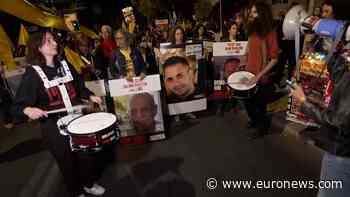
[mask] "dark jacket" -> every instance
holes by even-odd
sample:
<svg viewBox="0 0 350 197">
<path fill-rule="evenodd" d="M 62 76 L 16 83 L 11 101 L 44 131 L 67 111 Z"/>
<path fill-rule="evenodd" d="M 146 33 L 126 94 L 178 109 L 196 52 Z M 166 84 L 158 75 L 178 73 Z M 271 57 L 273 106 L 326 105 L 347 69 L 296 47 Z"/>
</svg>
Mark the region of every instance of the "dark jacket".
<svg viewBox="0 0 350 197">
<path fill-rule="evenodd" d="M 334 58 L 329 69 L 331 75 L 331 79 L 334 84 L 334 92 L 333 90 L 331 101 L 329 105 L 326 109 L 322 111 L 314 105 L 306 101 L 301 107 L 301 111 L 308 116 L 312 117 L 315 121 L 322 125 L 331 134 L 333 142 L 334 142 L 332 150 L 330 152 L 338 156 L 346 157 L 350 157 L 350 90 L 350 77 L 349 66 L 343 58 L 339 56 L 340 57 Z"/>
<path fill-rule="evenodd" d="M 43 83 L 40 77 L 36 71 L 30 66 L 28 66 L 24 74 L 13 103 L 12 112 L 13 116 L 21 119 L 25 117 L 23 112 L 24 108 L 29 106 L 33 107 L 37 107 L 41 108 L 45 110 L 51 110 L 55 109 L 64 108 L 64 105 L 59 92 L 51 87 L 50 91 L 45 88 Z M 83 81 L 73 67 L 69 65 L 70 70 L 74 80 L 70 82 L 73 86 L 73 88 L 67 89 L 69 95 L 73 106 L 82 103 L 80 99 L 84 99 L 88 100 L 90 95 L 94 94 L 86 88 Z M 62 75 L 60 72 L 58 67 L 53 68 L 46 66 L 40 66 L 50 81 L 51 80 Z"/>
<path fill-rule="evenodd" d="M 112 60 L 110 64 L 110 73 L 112 78 L 121 78 L 127 75 L 126 70 L 127 67 L 126 62 L 125 56 L 120 52 L 120 49 L 117 49 L 113 51 L 112 56 Z M 131 57 L 133 61 L 135 73 L 136 76 L 138 76 L 142 73 L 146 73 L 146 65 L 143 58 L 141 53 L 137 48 L 133 48 L 131 52 Z"/>
</svg>

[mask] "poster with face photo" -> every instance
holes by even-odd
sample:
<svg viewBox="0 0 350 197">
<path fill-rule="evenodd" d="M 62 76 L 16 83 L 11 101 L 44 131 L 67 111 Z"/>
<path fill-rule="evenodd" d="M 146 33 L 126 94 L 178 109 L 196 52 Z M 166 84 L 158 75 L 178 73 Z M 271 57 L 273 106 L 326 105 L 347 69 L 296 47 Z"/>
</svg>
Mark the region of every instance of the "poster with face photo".
<svg viewBox="0 0 350 197">
<path fill-rule="evenodd" d="M 138 77 L 135 77 L 132 81 L 128 81 L 125 79 L 110 80 L 109 83 L 110 91 L 114 104 L 114 110 L 118 120 L 120 132 L 121 143 L 133 144 L 136 143 L 145 143 L 147 142 L 165 139 L 164 129 L 163 112 L 160 94 L 161 88 L 160 79 L 159 75 L 150 75 L 142 80 Z"/>
<path fill-rule="evenodd" d="M 180 114 L 204 110 L 206 109 L 206 99 L 204 95 L 204 85 L 201 84 L 206 82 L 199 79 L 206 73 L 201 72 L 205 70 L 205 61 L 203 61 L 203 50 L 202 44 L 191 43 L 182 46 L 182 48 L 176 47 L 169 44 L 162 44 L 159 50 L 158 60 L 161 70 L 163 81 L 163 85 L 165 89 L 167 104 L 168 102 L 168 111 L 170 115 Z"/>
<path fill-rule="evenodd" d="M 213 99 L 225 99 L 225 92 L 227 85 L 226 85 L 228 77 L 235 72 L 245 70 L 246 60 L 245 56 L 247 47 L 247 42 L 217 42 L 213 44 L 214 71 L 214 90 L 212 95 Z"/>
</svg>

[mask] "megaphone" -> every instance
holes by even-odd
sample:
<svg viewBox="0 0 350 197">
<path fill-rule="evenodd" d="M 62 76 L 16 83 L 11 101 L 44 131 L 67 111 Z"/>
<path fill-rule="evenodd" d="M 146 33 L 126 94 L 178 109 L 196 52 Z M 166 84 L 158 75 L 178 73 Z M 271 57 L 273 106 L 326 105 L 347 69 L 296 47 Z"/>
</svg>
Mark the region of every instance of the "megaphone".
<svg viewBox="0 0 350 197">
<path fill-rule="evenodd" d="M 285 18 L 283 22 L 283 32 L 286 40 L 295 40 L 295 31 L 300 31 L 303 33 L 311 31 L 319 35 L 328 36 L 334 40 L 342 29 L 344 28 L 345 23 L 342 21 L 330 19 L 321 19 L 315 16 L 310 16 L 301 5 L 297 5 L 290 9 Z"/>
<path fill-rule="evenodd" d="M 294 40 L 295 38 L 295 33 L 296 31 L 300 31 L 300 26 L 305 20 L 309 16 L 305 10 L 301 5 L 297 5 L 295 6 L 288 11 L 290 12 L 287 13 L 283 22 L 283 33 L 285 37 L 283 37 L 287 40 Z"/>
</svg>

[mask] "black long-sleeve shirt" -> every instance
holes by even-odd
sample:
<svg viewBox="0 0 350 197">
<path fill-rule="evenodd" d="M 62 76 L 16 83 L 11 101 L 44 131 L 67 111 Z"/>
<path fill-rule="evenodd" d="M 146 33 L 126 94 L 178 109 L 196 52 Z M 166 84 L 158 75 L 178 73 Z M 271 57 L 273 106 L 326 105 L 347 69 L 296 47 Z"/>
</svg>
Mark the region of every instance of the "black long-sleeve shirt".
<svg viewBox="0 0 350 197">
<path fill-rule="evenodd" d="M 64 108 L 64 104 L 59 91 L 57 87 L 46 89 L 41 78 L 32 66 L 28 66 L 24 74 L 18 90 L 15 97 L 12 109 L 12 114 L 16 117 L 20 118 L 24 118 L 23 110 L 27 107 L 36 107 L 40 108 L 44 110 L 51 110 L 60 108 Z M 76 105 L 81 103 L 81 99 L 88 99 L 92 93 L 85 87 L 84 83 L 80 78 L 74 67 L 69 65 L 69 68 L 74 80 L 65 84 L 66 88 L 71 100 L 72 105 Z M 61 66 L 54 67 L 44 66 L 40 66 L 50 81 L 58 77 L 64 76 L 60 68 Z"/>
</svg>

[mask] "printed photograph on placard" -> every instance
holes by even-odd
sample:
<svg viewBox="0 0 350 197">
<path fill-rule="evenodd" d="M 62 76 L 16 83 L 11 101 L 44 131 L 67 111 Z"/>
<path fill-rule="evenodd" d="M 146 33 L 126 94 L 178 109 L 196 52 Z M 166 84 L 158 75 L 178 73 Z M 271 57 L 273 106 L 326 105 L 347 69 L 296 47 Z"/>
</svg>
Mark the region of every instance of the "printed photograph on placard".
<svg viewBox="0 0 350 197">
<path fill-rule="evenodd" d="M 159 92 L 147 92 L 143 93 L 139 93 L 131 95 L 113 97 L 115 109 L 116 114 L 119 122 L 119 126 L 121 133 L 121 137 L 135 136 L 140 135 L 145 135 L 154 133 L 158 133 L 164 131 L 164 127 L 163 120 L 161 100 Z"/>
<path fill-rule="evenodd" d="M 175 114 L 185 113 L 195 111 L 200 111 L 206 109 L 206 104 L 202 104 L 207 101 L 202 99 L 199 105 L 193 105 L 199 107 L 192 108 L 184 107 L 186 102 L 201 99 L 205 98 L 205 77 L 206 63 L 203 57 L 203 47 L 201 43 L 187 43 L 186 45 L 182 45 L 179 49 L 179 45 L 175 46 L 168 43 L 163 43 L 158 51 L 157 56 L 163 81 L 163 86 L 165 90 L 166 100 L 168 105 L 169 111 L 176 111 Z M 170 110 L 172 109 L 179 109 L 177 110 Z"/>
<path fill-rule="evenodd" d="M 212 95 L 213 99 L 223 99 L 225 96 L 225 92 L 227 85 L 227 80 L 229 76 L 236 72 L 240 71 L 245 70 L 246 62 L 245 52 L 246 48 L 247 42 L 218 42 L 213 44 L 214 72 L 214 90 Z"/>
<path fill-rule="evenodd" d="M 198 79 L 202 73 L 198 73 L 200 65 L 198 63 L 202 61 L 197 61 L 195 56 L 183 57 L 178 56 L 174 56 L 168 58 L 163 66 L 164 66 L 163 71 L 163 81 L 166 93 L 168 103 L 175 103 L 194 99 L 204 97 L 204 91 L 202 86 L 200 86 Z"/>
</svg>

